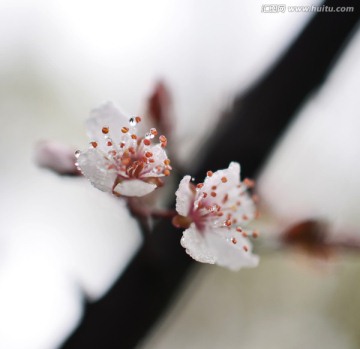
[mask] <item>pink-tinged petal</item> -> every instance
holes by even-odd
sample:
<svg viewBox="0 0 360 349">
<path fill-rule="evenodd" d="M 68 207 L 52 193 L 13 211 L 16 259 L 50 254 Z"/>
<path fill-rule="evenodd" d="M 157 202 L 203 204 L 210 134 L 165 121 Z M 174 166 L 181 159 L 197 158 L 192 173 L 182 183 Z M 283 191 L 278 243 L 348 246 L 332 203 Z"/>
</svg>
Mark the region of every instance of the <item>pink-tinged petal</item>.
<svg viewBox="0 0 360 349">
<path fill-rule="evenodd" d="M 179 214 L 180 215 L 184 216 L 188 216 L 189 213 L 192 205 L 194 204 L 194 193 L 191 189 L 190 186 L 191 176 L 186 175 L 188 176 L 184 176 L 179 185 L 179 187 L 175 194 L 176 196 L 176 210 Z"/>
<path fill-rule="evenodd" d="M 146 183 L 146 182 L 139 180 L 135 179 L 133 180 L 125 180 L 121 183 L 117 184 L 113 191 L 117 193 L 118 194 L 124 196 L 137 197 L 141 197 L 146 195 L 150 193 L 156 189 L 158 187 L 154 184 Z"/>
<path fill-rule="evenodd" d="M 160 80 L 155 86 L 152 94 L 148 100 L 148 114 L 152 120 L 157 128 L 163 132 L 169 135 L 171 133 L 172 127 L 171 109 L 172 102 L 170 93 L 166 85 Z"/>
<path fill-rule="evenodd" d="M 86 178 L 92 183 L 92 185 L 102 191 L 111 192 L 114 183 L 117 176 L 116 172 L 108 169 L 108 160 L 100 150 L 96 149 L 90 149 L 85 152 L 81 153 L 80 154 L 77 160 L 78 167 Z"/>
<path fill-rule="evenodd" d="M 80 173 L 77 169 L 75 164 L 76 160 L 74 149 L 71 148 L 61 143 L 56 142 L 52 141 L 41 141 L 36 145 L 35 152 L 35 162 L 41 167 L 49 169 L 60 175 L 80 175 Z"/>
<path fill-rule="evenodd" d="M 109 127 L 109 131 L 108 135 L 116 144 L 120 143 L 122 135 L 121 128 L 128 125 L 129 121 L 129 117 L 124 114 L 116 107 L 114 103 L 110 102 L 106 102 L 97 108 L 91 111 L 89 119 L 87 119 L 86 124 L 88 135 L 91 140 L 98 142 L 99 146 L 105 145 L 104 140 L 104 135 L 102 132 L 102 127 Z"/>
<path fill-rule="evenodd" d="M 199 262 L 213 264 L 216 262 L 216 257 L 213 250 L 211 246 L 209 246 L 202 233 L 197 230 L 194 224 L 192 224 L 188 229 L 184 231 L 181 240 L 181 245 L 185 248 L 187 253 L 195 260 Z"/>
<path fill-rule="evenodd" d="M 259 262 L 259 257 L 251 253 L 252 247 L 250 241 L 234 230 L 230 230 L 222 228 L 212 229 L 203 232 L 199 232 L 193 223 L 183 234 L 181 241 L 181 245 L 185 248 L 187 253 L 194 259 L 199 262 L 212 264 L 216 264 L 220 266 L 225 267 L 231 270 L 236 271 L 244 267 L 256 267 Z"/>
</svg>

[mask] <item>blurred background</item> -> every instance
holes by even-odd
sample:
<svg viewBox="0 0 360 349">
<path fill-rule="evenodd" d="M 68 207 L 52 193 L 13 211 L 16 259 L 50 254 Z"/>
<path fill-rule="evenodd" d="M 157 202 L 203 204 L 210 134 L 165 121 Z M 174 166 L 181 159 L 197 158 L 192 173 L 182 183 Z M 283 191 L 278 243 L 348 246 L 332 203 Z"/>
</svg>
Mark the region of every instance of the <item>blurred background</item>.
<svg viewBox="0 0 360 349">
<path fill-rule="evenodd" d="M 129 214 L 124 204 L 94 189 L 83 178 L 63 177 L 36 167 L 33 160 L 35 144 L 40 140 L 55 140 L 77 149 L 86 149 L 88 141 L 84 127 L 89 111 L 104 101 L 112 100 L 131 115 L 146 113 L 147 101 L 158 81 L 164 81 L 171 95 L 173 131 L 172 140 L 179 163 L 190 174 L 194 174 L 201 158 L 208 156 L 203 143 L 221 127 L 223 112 L 232 108 L 233 100 L 248 91 L 270 71 L 317 13 L 306 12 L 262 13 L 263 1 L 208 0 L 190 1 L 69 1 L 1 0 L 0 5 L 0 113 L 1 121 L 0 230 L 0 348 L 59 348 L 82 321 L 85 302 L 101 300 L 117 281 L 143 244 L 139 225 Z M 271 248 L 258 244 L 262 262 L 258 268 L 234 273 L 212 266 L 198 265 L 190 271 L 164 316 L 156 319 L 147 336 L 138 339 L 140 348 L 305 348 L 360 348 L 360 298 L 358 290 L 360 262 L 356 248 L 360 224 L 360 101 L 358 97 L 360 78 L 360 35 L 355 25 L 351 37 L 344 36 L 342 49 L 319 89 L 315 90 L 297 110 L 285 134 L 278 138 L 271 154 L 261 166 L 257 187 L 261 201 L 262 217 L 257 224 Z M 310 219 L 327 222 L 327 233 L 335 241 L 347 239 L 349 251 L 325 260 L 272 245 L 272 241 L 293 225 Z M 301 2 L 286 0 L 286 5 L 319 6 L 322 2 L 305 0 Z M 126 330 L 120 327 L 118 331 L 126 337 Z M 294 94 L 300 88 L 294 80 Z M 252 134 L 255 144 L 260 135 Z M 301 63 L 301 50 L 297 54 Z"/>
</svg>

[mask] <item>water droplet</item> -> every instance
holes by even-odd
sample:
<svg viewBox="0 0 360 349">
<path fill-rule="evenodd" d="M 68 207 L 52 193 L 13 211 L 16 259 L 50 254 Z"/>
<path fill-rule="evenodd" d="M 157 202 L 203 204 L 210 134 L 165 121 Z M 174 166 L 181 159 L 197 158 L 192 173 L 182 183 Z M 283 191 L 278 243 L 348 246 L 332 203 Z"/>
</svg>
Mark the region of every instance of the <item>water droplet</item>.
<svg viewBox="0 0 360 349">
<path fill-rule="evenodd" d="M 129 122 L 130 126 L 133 126 L 131 127 L 136 126 L 137 122 L 136 123 L 135 117 L 134 119 L 133 117 L 129 119 Z"/>
<path fill-rule="evenodd" d="M 75 153 L 75 157 L 78 158 L 80 156 L 81 152 L 80 150 L 76 150 Z"/>
</svg>

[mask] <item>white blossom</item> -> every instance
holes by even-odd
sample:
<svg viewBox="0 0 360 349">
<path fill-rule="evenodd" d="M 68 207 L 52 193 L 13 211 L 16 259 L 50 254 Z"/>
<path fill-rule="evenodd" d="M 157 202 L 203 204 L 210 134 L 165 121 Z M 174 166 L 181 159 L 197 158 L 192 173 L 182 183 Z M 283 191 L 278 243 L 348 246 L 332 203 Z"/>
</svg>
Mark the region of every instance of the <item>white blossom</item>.
<svg viewBox="0 0 360 349">
<path fill-rule="evenodd" d="M 161 178 L 170 174 L 171 167 L 165 151 L 167 141 L 165 136 L 161 135 L 158 143 L 154 144 L 154 141 L 157 137 L 157 131 L 153 128 L 143 136 L 139 134 L 138 125 L 141 121 L 141 117 L 137 116 L 129 119 L 116 108 L 113 103 L 109 102 L 92 111 L 87 123 L 88 133 L 91 140 L 89 149 L 84 152 L 76 151 L 77 165 L 85 177 L 97 188 L 103 191 L 112 193 L 119 196 L 145 196 L 163 184 Z"/>
<path fill-rule="evenodd" d="M 176 209 L 179 214 L 173 221 L 176 226 L 187 228 L 183 233 L 181 244 L 192 258 L 200 262 L 219 265 L 234 270 L 238 270 L 242 267 L 256 267 L 259 260 L 258 256 L 252 254 L 252 246 L 248 236 L 252 233 L 255 237 L 257 232 L 250 232 L 245 229 L 246 225 L 256 216 L 256 208 L 253 200 L 247 190 L 253 183 L 249 180 L 240 181 L 240 167 L 238 163 L 232 162 L 227 169 L 214 172 L 208 171 L 205 181 L 196 185 L 191 184 L 191 176 L 185 176 L 181 181 L 176 194 Z"/>
</svg>

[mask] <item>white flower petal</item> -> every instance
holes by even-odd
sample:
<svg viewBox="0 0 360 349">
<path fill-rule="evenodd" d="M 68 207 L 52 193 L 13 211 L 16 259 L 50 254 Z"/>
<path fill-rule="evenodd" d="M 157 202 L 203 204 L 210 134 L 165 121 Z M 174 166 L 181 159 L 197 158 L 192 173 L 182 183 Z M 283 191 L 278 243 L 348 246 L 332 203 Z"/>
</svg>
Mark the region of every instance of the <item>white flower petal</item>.
<svg viewBox="0 0 360 349">
<path fill-rule="evenodd" d="M 226 169 L 219 170 L 213 173 L 212 177 L 207 176 L 204 182 L 204 187 L 203 185 L 202 191 L 210 192 L 212 186 L 217 186 L 217 191 L 226 193 L 232 188 L 240 183 L 240 165 L 235 162 L 231 162 L 228 168 Z M 227 178 L 225 183 L 222 182 L 222 178 Z"/>
<path fill-rule="evenodd" d="M 222 228 L 213 229 L 209 232 L 204 233 L 207 243 L 207 244 L 211 246 L 214 253 L 215 263 L 220 266 L 228 268 L 234 271 L 236 271 L 244 267 L 256 267 L 259 262 L 259 257 L 251 253 L 252 247 L 251 242 L 233 229 L 230 230 Z M 232 243 L 232 238 L 236 239 L 236 243 Z M 247 251 L 244 250 L 244 245 L 247 249 Z"/>
<path fill-rule="evenodd" d="M 187 253 L 194 259 L 199 262 L 205 263 L 214 264 L 216 260 L 216 256 L 214 256 L 214 252 L 212 251 L 211 246 L 209 246 L 204 238 L 203 234 L 199 232 L 196 228 L 194 224 L 192 224 L 188 229 L 184 231 L 181 240 L 181 245 L 185 248 Z"/>
<path fill-rule="evenodd" d="M 184 231 L 181 241 L 181 245 L 185 248 L 187 253 L 194 259 L 199 262 L 220 265 L 218 266 L 226 267 L 234 271 L 241 269 L 243 267 L 254 267 L 258 265 L 259 257 L 251 253 L 251 249 L 252 247 L 250 241 L 242 236 L 234 230 L 230 230 L 222 228 L 214 229 L 210 229 L 200 233 L 193 223 L 188 229 Z M 236 244 L 232 243 L 232 238 L 236 238 Z M 248 251 L 243 250 L 246 245 Z"/>
<path fill-rule="evenodd" d="M 216 198 L 212 199 L 212 202 L 221 205 L 221 202 L 225 194 L 227 194 L 239 184 L 240 184 L 240 165 L 235 162 L 231 162 L 228 168 L 226 169 L 219 170 L 213 173 L 211 177 L 207 176 L 205 179 L 203 187 L 198 191 L 197 199 L 202 197 L 203 193 L 209 194 L 215 190 L 211 189 L 216 186 Z M 223 183 L 223 179 L 227 181 Z"/>
<path fill-rule="evenodd" d="M 194 203 L 194 194 L 190 187 L 190 184 L 191 176 L 186 175 L 188 176 L 184 176 L 179 185 L 179 187 L 175 194 L 176 196 L 176 210 L 179 214 L 180 215 L 184 216 L 188 216 L 191 207 Z"/>
<path fill-rule="evenodd" d="M 144 196 L 150 193 L 158 187 L 154 184 L 146 183 L 146 182 L 139 180 L 136 179 L 132 180 L 125 180 L 117 185 L 114 189 L 115 192 L 121 195 L 126 196 L 134 196 L 139 197 Z"/>
<path fill-rule="evenodd" d="M 92 184 L 95 187 L 102 191 L 111 192 L 115 180 L 117 176 L 116 172 L 107 169 L 108 161 L 100 150 L 96 149 L 90 149 L 85 152 L 80 153 L 77 162 L 79 168 L 83 174 Z"/>
<path fill-rule="evenodd" d="M 255 218 L 257 210 L 256 211 L 256 206 L 253 200 L 249 194 L 245 192 L 239 197 L 237 192 L 233 193 L 229 192 L 229 200 L 226 206 L 231 206 L 239 202 L 240 204 L 237 209 L 233 214 L 233 218 L 237 219 L 237 224 L 244 226 L 246 225 Z"/>
<path fill-rule="evenodd" d="M 105 148 L 104 136 L 102 133 L 102 128 L 105 126 L 109 127 L 109 135 L 116 144 L 120 143 L 122 134 L 120 130 L 124 126 L 129 126 L 129 118 L 124 114 L 111 102 L 106 102 L 97 108 L 92 110 L 89 117 L 86 122 L 86 125 L 89 138 L 93 141 L 97 141 L 100 147 L 104 146 Z"/>
</svg>

